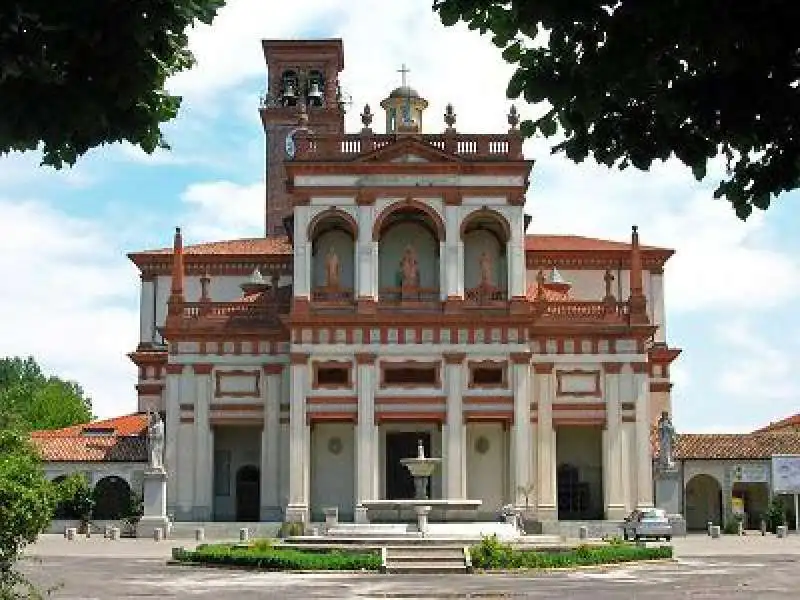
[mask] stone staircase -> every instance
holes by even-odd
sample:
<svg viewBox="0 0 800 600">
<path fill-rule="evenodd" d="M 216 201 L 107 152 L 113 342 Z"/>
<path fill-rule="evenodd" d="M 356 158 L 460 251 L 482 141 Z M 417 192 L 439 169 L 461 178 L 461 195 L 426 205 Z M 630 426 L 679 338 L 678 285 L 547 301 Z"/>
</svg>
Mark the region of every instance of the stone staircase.
<svg viewBox="0 0 800 600">
<path fill-rule="evenodd" d="M 388 546 L 382 548 L 382 571 L 389 574 L 454 574 L 471 572 L 472 568 L 468 548 L 457 544 L 425 545 L 410 545 Z"/>
</svg>

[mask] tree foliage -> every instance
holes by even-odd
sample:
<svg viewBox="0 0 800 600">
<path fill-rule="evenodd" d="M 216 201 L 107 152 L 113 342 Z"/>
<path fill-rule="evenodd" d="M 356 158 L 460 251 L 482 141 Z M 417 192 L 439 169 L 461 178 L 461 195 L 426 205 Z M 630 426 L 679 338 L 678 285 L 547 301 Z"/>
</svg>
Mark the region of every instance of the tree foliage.
<svg viewBox="0 0 800 600">
<path fill-rule="evenodd" d="M 92 418 L 91 401 L 77 383 L 63 380 L 53 376 L 46 376 L 33 358 L 23 359 L 17 357 L 0 359 L 0 428 L 12 428 L 26 430 L 53 429 L 88 422 Z"/>
<path fill-rule="evenodd" d="M 758 2 L 732 2 L 725 0 L 617 0 L 434 0 L 434 8 L 446 26 L 462 21 L 484 34 L 490 31 L 505 60 L 517 66 L 506 91 L 509 98 L 523 97 L 527 103 L 548 102 L 551 108 L 540 118 L 522 123 L 524 134 L 551 137 L 562 131 L 565 139 L 551 148 L 580 163 L 591 154 L 602 165 L 647 170 L 654 160 L 667 160 L 672 154 L 690 168 L 698 181 L 705 176 L 709 160 L 720 155 L 725 157 L 728 171 L 713 195 L 729 200 L 740 219 L 746 219 L 755 207 L 765 210 L 780 192 L 800 188 L 800 39 L 795 30 L 800 18 L 800 3 L 795 0 L 762 0 Z"/>
<path fill-rule="evenodd" d="M 23 435 L 9 431 L 0 431 L 0 598 L 26 597 L 30 594 L 17 595 L 17 590 L 24 588 L 33 593 L 31 586 L 15 571 L 14 566 L 23 548 L 34 541 L 50 522 L 58 497 L 54 487 L 45 478 L 35 451 Z"/>
<path fill-rule="evenodd" d="M 60 169 L 64 163 L 71 165 L 90 148 L 126 140 L 150 154 L 158 147 L 168 148 L 160 126 L 176 116 L 181 100 L 164 89 L 167 78 L 192 66 L 193 58 L 187 47 L 187 28 L 197 22 L 209 24 L 225 0 L 72 0 L 68 1 L 38 0 L 12 1 L 0 6 L 0 115 L 0 153 L 29 150 L 43 146 L 43 163 Z"/>
</svg>

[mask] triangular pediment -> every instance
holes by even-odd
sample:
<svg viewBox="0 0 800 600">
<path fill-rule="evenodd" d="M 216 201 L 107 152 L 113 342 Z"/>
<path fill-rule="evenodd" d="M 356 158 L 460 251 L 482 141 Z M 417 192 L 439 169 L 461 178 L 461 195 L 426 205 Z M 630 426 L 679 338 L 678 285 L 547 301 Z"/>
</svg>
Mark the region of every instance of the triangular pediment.
<svg viewBox="0 0 800 600">
<path fill-rule="evenodd" d="M 421 136 L 403 136 L 377 150 L 356 157 L 355 162 L 416 163 L 447 162 L 461 162 L 460 157 L 435 147 Z M 442 141 L 442 137 L 436 136 L 436 142 Z"/>
</svg>

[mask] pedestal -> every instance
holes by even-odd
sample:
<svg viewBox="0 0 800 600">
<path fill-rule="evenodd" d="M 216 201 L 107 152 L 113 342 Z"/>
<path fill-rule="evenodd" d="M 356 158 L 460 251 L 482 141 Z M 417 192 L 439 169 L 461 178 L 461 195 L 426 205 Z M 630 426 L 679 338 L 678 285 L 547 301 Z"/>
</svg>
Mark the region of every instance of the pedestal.
<svg viewBox="0 0 800 600">
<path fill-rule="evenodd" d="M 167 499 L 167 472 L 162 468 L 150 468 L 144 471 L 143 494 L 143 515 L 137 524 L 136 531 L 136 536 L 154 538 L 156 529 L 161 529 L 166 537 L 169 531 L 169 520 L 166 513 Z"/>
<path fill-rule="evenodd" d="M 417 527 L 419 532 L 424 536 L 427 534 L 428 528 L 428 519 L 431 508 L 430 506 L 416 506 L 415 511 L 417 519 Z"/>
<path fill-rule="evenodd" d="M 305 527 L 308 522 L 308 507 L 303 504 L 289 504 L 286 509 L 285 516 L 286 522 L 293 523 L 301 523 Z"/>
<path fill-rule="evenodd" d="M 673 535 L 678 536 L 686 535 L 686 523 L 681 511 L 681 505 L 682 489 L 680 473 L 677 469 L 659 469 L 654 473 L 655 485 L 655 506 L 665 510 L 673 529 Z"/>
</svg>

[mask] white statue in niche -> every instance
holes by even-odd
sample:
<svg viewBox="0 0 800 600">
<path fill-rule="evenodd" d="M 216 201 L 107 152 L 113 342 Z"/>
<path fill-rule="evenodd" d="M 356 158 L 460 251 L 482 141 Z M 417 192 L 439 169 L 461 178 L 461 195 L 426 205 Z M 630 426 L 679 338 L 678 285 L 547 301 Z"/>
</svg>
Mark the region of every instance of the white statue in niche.
<svg viewBox="0 0 800 600">
<path fill-rule="evenodd" d="M 419 272 L 417 256 L 414 248 L 409 244 L 405 249 L 403 256 L 400 262 L 401 285 L 404 287 L 415 287 L 419 285 Z"/>
<path fill-rule="evenodd" d="M 162 469 L 164 465 L 163 460 L 165 434 L 164 427 L 164 423 L 158 412 L 151 412 L 149 415 L 147 433 L 147 437 L 149 453 L 149 467 L 153 469 Z"/>
<path fill-rule="evenodd" d="M 487 251 L 484 251 L 479 257 L 480 281 L 481 286 L 491 286 L 493 277 L 492 276 L 493 265 L 492 260 Z"/>
<path fill-rule="evenodd" d="M 326 283 L 326 287 L 335 288 L 340 286 L 340 262 L 337 254 L 333 246 L 330 246 L 325 261 Z"/>
</svg>

